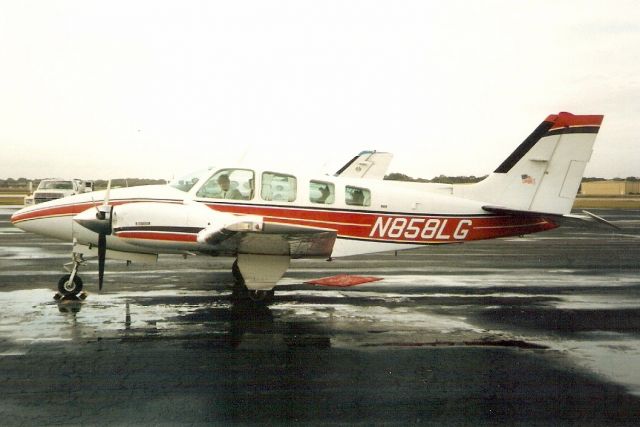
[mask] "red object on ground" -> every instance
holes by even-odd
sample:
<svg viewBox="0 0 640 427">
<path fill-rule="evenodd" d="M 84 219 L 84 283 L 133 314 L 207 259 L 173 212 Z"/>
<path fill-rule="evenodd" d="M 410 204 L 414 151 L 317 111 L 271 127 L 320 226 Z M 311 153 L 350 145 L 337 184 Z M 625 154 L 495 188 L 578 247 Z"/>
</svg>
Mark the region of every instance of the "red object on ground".
<svg viewBox="0 0 640 427">
<path fill-rule="evenodd" d="M 382 280 L 382 278 L 370 276 L 359 276 L 343 274 L 322 278 L 304 282 L 304 283 L 309 284 L 320 286 L 346 287 L 358 285 L 365 283 L 373 282 L 377 281 Z"/>
</svg>

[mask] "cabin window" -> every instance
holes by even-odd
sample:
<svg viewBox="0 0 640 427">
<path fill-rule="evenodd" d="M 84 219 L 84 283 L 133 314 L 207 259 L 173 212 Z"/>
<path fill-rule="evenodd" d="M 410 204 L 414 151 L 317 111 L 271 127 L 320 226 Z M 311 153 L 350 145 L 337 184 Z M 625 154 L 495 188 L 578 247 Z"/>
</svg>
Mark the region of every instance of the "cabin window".
<svg viewBox="0 0 640 427">
<path fill-rule="evenodd" d="M 310 201 L 314 203 L 326 204 L 330 204 L 334 203 L 335 197 L 335 191 L 334 184 L 332 183 L 321 181 L 310 181 L 309 196 Z"/>
<path fill-rule="evenodd" d="M 198 197 L 239 200 L 252 200 L 254 193 L 254 171 L 243 169 L 222 169 L 217 172 L 200 188 L 196 194 Z"/>
<path fill-rule="evenodd" d="M 346 186 L 345 191 L 345 201 L 347 205 L 358 206 L 371 206 L 371 199 L 370 190 L 363 188 L 350 186 Z"/>
<path fill-rule="evenodd" d="M 262 181 L 261 196 L 263 200 L 268 201 L 290 202 L 295 201 L 297 189 L 297 180 L 294 176 L 272 172 L 264 172 L 262 175 Z"/>
</svg>

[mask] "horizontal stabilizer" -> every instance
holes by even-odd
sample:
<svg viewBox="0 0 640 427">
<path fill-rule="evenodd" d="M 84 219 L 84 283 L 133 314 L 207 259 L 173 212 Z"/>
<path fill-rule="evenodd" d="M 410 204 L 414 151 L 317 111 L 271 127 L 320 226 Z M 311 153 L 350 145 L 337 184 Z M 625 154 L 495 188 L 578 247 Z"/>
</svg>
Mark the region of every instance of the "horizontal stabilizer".
<svg viewBox="0 0 640 427">
<path fill-rule="evenodd" d="M 341 287 L 348 287 L 382 280 L 382 278 L 370 276 L 359 276 L 343 274 L 322 278 L 304 282 L 304 283 L 309 284 L 320 286 Z"/>
<path fill-rule="evenodd" d="M 581 211 L 591 219 L 584 219 L 587 221 L 595 222 L 620 230 L 620 228 L 605 219 L 590 212 L 585 210 Z"/>
<path fill-rule="evenodd" d="M 581 211 L 586 215 L 574 214 L 566 214 L 564 215 L 552 213 L 523 210 L 518 210 L 497 206 L 482 206 L 482 209 L 488 212 L 502 215 L 517 216 L 542 217 L 550 220 L 559 225 L 565 224 L 568 225 L 578 225 L 582 226 L 589 225 L 596 225 L 601 224 L 619 230 L 620 228 L 605 219 L 585 210 Z"/>
</svg>

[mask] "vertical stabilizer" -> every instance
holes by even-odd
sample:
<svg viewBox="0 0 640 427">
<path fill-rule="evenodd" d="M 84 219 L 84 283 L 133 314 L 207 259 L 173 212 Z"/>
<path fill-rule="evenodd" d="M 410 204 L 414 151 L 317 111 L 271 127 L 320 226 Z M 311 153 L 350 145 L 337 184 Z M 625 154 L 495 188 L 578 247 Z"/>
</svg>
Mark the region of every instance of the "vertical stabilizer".
<svg viewBox="0 0 640 427">
<path fill-rule="evenodd" d="M 372 151 L 363 151 L 348 162 L 339 170 L 334 175 L 339 177 L 377 179 L 383 179 L 386 173 L 393 156 L 392 153 Z"/>
<path fill-rule="evenodd" d="M 560 214 L 566 214 L 570 212 L 582 179 L 585 167 L 591 156 L 593 145 L 603 119 L 603 115 L 574 115 L 570 113 L 562 112 L 556 115 L 550 115 L 517 147 L 515 151 L 500 164 L 496 170 L 480 183 L 454 187 L 454 194 L 460 196 L 511 209 Z"/>
</svg>

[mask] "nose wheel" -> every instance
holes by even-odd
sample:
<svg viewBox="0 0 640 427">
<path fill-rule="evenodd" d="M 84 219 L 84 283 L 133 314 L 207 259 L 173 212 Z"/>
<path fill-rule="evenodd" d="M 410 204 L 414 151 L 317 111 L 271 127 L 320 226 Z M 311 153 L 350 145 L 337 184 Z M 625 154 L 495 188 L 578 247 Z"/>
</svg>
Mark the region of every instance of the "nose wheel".
<svg viewBox="0 0 640 427">
<path fill-rule="evenodd" d="M 83 288 L 83 284 L 82 280 L 78 275 L 74 275 L 72 279 L 71 274 L 67 274 L 62 276 L 58 282 L 58 290 L 61 295 L 66 296 L 76 296 L 81 292 Z"/>
<path fill-rule="evenodd" d="M 83 281 L 77 274 L 79 266 L 85 262 L 82 254 L 73 252 L 72 255 L 72 262 L 64 265 L 64 267 L 69 273 L 62 276 L 58 282 L 58 292 L 63 296 L 76 296 L 82 291 L 83 285 Z"/>
</svg>

